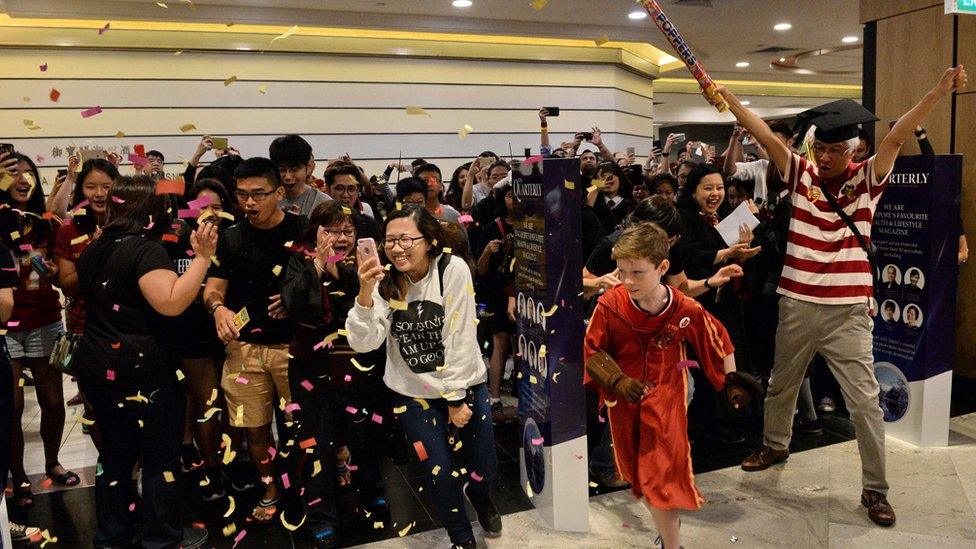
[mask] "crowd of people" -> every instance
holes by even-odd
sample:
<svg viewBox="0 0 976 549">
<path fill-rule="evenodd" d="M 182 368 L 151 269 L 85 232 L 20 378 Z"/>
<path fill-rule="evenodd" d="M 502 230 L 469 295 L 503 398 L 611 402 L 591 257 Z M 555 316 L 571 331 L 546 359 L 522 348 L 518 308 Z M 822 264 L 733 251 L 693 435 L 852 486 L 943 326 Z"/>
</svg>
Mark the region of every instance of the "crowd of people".
<svg viewBox="0 0 976 549">
<path fill-rule="evenodd" d="M 0 319 L 6 322 L 2 404 L 8 408 L 9 452 L 0 452 L 11 474 L 13 517 L 34 503 L 23 459 L 23 381 L 30 372 L 40 404 L 46 475 L 57 485 L 76 486 L 80 478 L 57 461 L 65 423 L 63 373 L 76 378 L 87 432 L 98 450 L 96 546 L 200 547 L 208 540 L 205 528 L 183 528 L 177 503 L 177 476 L 193 473 L 202 499 L 216 504 L 232 493 L 257 492 L 250 520 L 302 530 L 317 548 L 337 544 L 337 491 L 353 490 L 358 513 L 380 529 L 391 519 L 381 469 L 383 459 L 411 454 L 421 462 L 439 517 L 454 547 L 475 547 L 475 537 L 463 501 L 471 502 L 485 536 L 500 536 L 503 522 L 491 496 L 496 464 L 493 425 L 515 418 L 502 399 L 509 390 L 517 397 L 511 340 L 516 330 L 514 263 L 519 211 L 508 161 L 489 150 L 448 172 L 420 158 L 370 176 L 350 157 L 335 158 L 318 170 L 312 146 L 297 134 L 272 140 L 266 157 L 244 158 L 227 143 L 204 135 L 180 177 L 166 177 L 162 152 L 150 151 L 131 175 L 121 175 L 118 156 L 71 161 L 47 198 L 28 150 L 0 152 Z M 590 303 L 585 349 L 590 418 L 610 415 L 610 429 L 590 420 L 590 474 L 601 485 L 627 486 L 648 504 L 665 547 L 679 546 L 677 510 L 701 507 L 688 452 L 690 423 L 703 425 L 727 444 L 742 444 L 755 418 L 765 416 L 764 446 L 742 464 L 746 470 L 759 471 L 786 459 L 793 427 L 812 435 L 822 432 L 813 395 L 822 396 L 821 411 L 842 402 L 853 419 L 864 466 L 864 504 L 879 525 L 896 520 L 885 498 L 883 426 L 871 364 L 871 272 L 858 241 L 804 238 L 800 225 L 844 229 L 819 192 L 839 196 L 866 228 L 901 144 L 914 132 L 923 144 L 921 122 L 937 100 L 965 85 L 965 71 L 952 68 L 918 106 L 901 118 L 874 153 L 870 141 L 852 120 L 819 123 L 810 140 L 780 120 L 762 121 L 720 87 L 738 122 L 725 150 L 672 133 L 640 163 L 634 150 L 610 151 L 596 127 L 554 147 L 549 141 L 549 110 L 540 110 L 542 156 L 579 159 L 584 298 Z M 728 245 L 715 226 L 741 206 L 759 220 L 758 227 L 738 226 L 738 241 Z M 850 255 L 852 286 L 831 285 L 823 275 L 839 255 Z M 634 439 L 633 420 L 667 444 Z M 10 528 L 16 539 L 28 537 L 37 530 L 17 521 Z M 828 365 L 835 378 L 810 385 Z M 969 254 L 960 228 L 960 262 Z"/>
</svg>

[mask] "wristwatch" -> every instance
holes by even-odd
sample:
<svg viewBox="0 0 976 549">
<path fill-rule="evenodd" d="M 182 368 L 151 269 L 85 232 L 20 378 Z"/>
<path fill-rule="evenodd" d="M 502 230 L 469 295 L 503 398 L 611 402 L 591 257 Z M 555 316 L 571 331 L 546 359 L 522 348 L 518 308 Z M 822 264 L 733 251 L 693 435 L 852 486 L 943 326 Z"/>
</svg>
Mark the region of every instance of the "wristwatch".
<svg viewBox="0 0 976 549">
<path fill-rule="evenodd" d="M 926 135 L 926 131 L 925 128 L 921 128 L 921 129 L 914 131 L 914 135 L 918 138 L 920 138 L 925 135 Z"/>
<path fill-rule="evenodd" d="M 212 316 L 214 315 L 216 310 L 221 307 L 225 307 L 225 304 L 221 302 L 217 302 L 217 303 L 212 304 L 209 310 L 210 315 Z"/>
</svg>

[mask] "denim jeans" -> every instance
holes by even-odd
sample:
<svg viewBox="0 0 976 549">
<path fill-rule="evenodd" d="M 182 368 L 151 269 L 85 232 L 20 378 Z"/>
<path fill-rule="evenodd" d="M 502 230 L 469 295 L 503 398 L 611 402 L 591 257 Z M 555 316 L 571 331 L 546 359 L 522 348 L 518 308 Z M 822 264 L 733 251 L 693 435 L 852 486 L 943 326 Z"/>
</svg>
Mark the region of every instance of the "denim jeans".
<svg viewBox="0 0 976 549">
<path fill-rule="evenodd" d="M 408 442 L 415 447 L 417 442 L 421 442 L 428 458 L 421 463 L 426 472 L 427 486 L 437 507 L 436 511 L 439 519 L 448 532 L 452 543 L 458 544 L 468 542 L 474 538 L 470 521 L 466 514 L 461 491 L 465 482 L 469 484 L 469 495 L 475 502 L 484 501 L 490 496 L 490 489 L 496 475 L 497 461 L 488 390 L 483 382 L 470 388 L 474 395 L 472 413 L 469 423 L 456 431 L 462 447 L 456 452 L 460 455 L 460 466 L 455 469 L 454 460 L 455 449 L 448 444 L 448 410 L 447 401 L 443 399 L 430 399 L 426 401 L 427 410 L 419 401 L 398 394 L 396 406 L 405 406 L 406 410 L 398 414 L 398 418 L 404 429 Z M 462 467 L 466 469 L 466 473 L 459 472 Z M 456 470 L 459 476 L 452 475 Z"/>
<path fill-rule="evenodd" d="M 123 545 L 133 538 L 133 519 L 128 507 L 137 499 L 133 489 L 132 472 L 140 456 L 143 460 L 142 475 L 142 533 L 140 538 L 143 547 L 155 549 L 178 547 L 183 536 L 179 512 L 177 482 L 172 477 L 180 473 L 179 455 L 182 439 L 185 402 L 185 395 L 175 375 L 166 376 L 157 388 L 142 388 L 141 392 L 149 402 L 124 400 L 132 393 L 118 390 L 110 381 L 78 375 L 79 387 L 93 408 L 96 422 L 101 426 L 101 450 L 98 461 L 102 471 L 96 475 L 95 487 L 97 527 L 94 546 Z"/>
</svg>

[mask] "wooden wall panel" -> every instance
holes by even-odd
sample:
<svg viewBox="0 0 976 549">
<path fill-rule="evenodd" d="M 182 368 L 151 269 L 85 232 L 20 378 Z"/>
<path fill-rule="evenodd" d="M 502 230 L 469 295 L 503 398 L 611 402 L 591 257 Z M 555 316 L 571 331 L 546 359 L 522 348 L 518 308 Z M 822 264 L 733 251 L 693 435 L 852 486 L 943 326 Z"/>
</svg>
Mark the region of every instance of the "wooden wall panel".
<svg viewBox="0 0 976 549">
<path fill-rule="evenodd" d="M 860 0 L 860 22 L 865 23 L 899 15 L 905 13 L 934 6 L 943 6 L 942 0 Z"/>
<path fill-rule="evenodd" d="M 961 210 L 963 222 L 971 252 L 970 259 L 962 268 L 960 272 L 959 297 L 957 301 L 956 348 L 955 372 L 976 379 L 976 298 L 976 286 L 972 283 L 976 278 L 976 198 L 976 132 L 973 128 L 973 122 L 976 118 L 976 93 L 967 93 L 957 97 L 956 152 L 964 155 L 963 177 Z"/>
</svg>

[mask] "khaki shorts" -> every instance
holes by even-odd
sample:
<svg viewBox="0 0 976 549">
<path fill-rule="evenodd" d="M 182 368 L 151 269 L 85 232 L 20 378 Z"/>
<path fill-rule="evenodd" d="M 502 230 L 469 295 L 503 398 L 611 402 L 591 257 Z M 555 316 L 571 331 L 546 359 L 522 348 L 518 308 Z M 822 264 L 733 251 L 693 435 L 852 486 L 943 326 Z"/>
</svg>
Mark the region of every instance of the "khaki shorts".
<svg viewBox="0 0 976 549">
<path fill-rule="evenodd" d="M 262 345 L 233 341 L 226 346 L 227 357 L 224 366 L 221 384 L 227 402 L 230 425 L 236 427 L 259 427 L 270 424 L 274 416 L 272 407 L 280 404 L 275 399 L 276 391 L 279 399 L 283 399 L 286 403 L 291 402 L 291 397 L 288 376 L 288 345 Z"/>
</svg>

